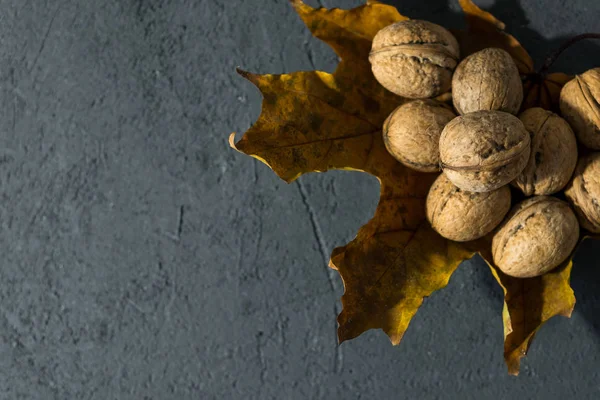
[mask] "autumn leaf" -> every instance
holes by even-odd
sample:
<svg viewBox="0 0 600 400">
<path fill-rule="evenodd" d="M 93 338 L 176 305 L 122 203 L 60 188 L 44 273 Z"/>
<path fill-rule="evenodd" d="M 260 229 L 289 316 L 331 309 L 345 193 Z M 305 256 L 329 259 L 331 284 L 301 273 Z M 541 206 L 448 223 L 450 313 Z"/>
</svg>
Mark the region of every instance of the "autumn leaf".
<svg viewBox="0 0 600 400">
<path fill-rule="evenodd" d="M 547 320 L 556 315 L 570 317 L 575 305 L 575 297 L 569 282 L 573 263 L 569 259 L 561 266 L 539 277 L 520 279 L 507 276 L 495 267 L 490 266 L 492 273 L 504 291 L 505 297 L 503 312 L 505 342 L 504 347 L 504 357 L 510 374 L 518 375 L 521 358 L 525 356 L 536 333 Z"/>
<path fill-rule="evenodd" d="M 546 321 L 557 315 L 570 317 L 575 305 L 575 297 L 570 284 L 570 276 L 573 264 L 571 260 L 575 252 L 559 267 L 541 276 L 530 278 L 516 278 L 506 275 L 493 264 L 491 252 L 491 235 L 479 241 L 480 253 L 488 265 L 494 277 L 504 292 L 504 302 L 502 314 L 504 329 L 504 356 L 509 374 L 518 376 L 521 358 L 525 357 L 537 332 Z"/>
<path fill-rule="evenodd" d="M 386 151 L 381 132 L 384 120 L 399 105 L 406 101 L 383 88 L 372 75 L 368 58 L 372 39 L 379 30 L 392 23 L 406 19 L 395 8 L 373 1 L 351 10 L 313 8 L 297 0 L 290 2 L 314 35 L 329 44 L 342 59 L 334 74 L 316 71 L 277 75 L 259 75 L 239 72 L 259 88 L 264 97 L 261 116 L 236 144 L 232 135 L 229 140 L 233 147 L 266 163 L 283 179 L 290 182 L 307 172 L 322 172 L 331 169 L 348 169 L 366 172 L 378 178 L 381 184 L 380 199 L 373 219 L 362 228 L 352 242 L 333 251 L 331 266 L 339 271 L 345 286 L 345 292 L 342 298 L 343 310 L 338 319 L 340 341 L 355 337 L 368 329 L 382 328 L 395 345 L 399 342 L 413 316 L 426 296 L 446 285 L 452 273 L 461 262 L 474 254 L 434 233 L 425 221 L 424 201 L 435 175 L 416 172 L 401 165 Z"/>
<path fill-rule="evenodd" d="M 470 258 L 473 254 L 458 244 L 442 238 L 426 224 L 422 224 L 415 230 L 408 230 L 401 222 L 389 231 L 383 230 L 384 221 L 398 211 L 398 202 L 392 202 L 386 207 L 381 205 L 387 202 L 383 198 L 374 218 L 360 230 L 356 239 L 344 247 L 335 249 L 330 262 L 336 266 L 343 278 L 346 293 L 342 296 L 343 312 L 338 316 L 339 327 L 338 334 L 340 342 L 356 337 L 368 329 L 380 328 L 387 334 L 394 345 L 399 344 L 412 318 L 427 296 L 446 286 L 452 274 L 463 260 Z"/>
<path fill-rule="evenodd" d="M 408 100 L 397 96 L 383 88 L 372 75 L 368 57 L 374 35 L 385 26 L 406 19 L 395 8 L 372 0 L 352 10 L 313 8 L 298 0 L 289 1 L 314 35 L 331 46 L 341 59 L 335 72 L 308 71 L 277 75 L 261 75 L 239 70 L 240 74 L 255 85 L 263 95 L 262 110 L 258 119 L 238 142 L 232 133 L 229 141 L 233 148 L 263 162 L 286 182 L 292 182 L 303 174 L 338 169 L 361 171 L 375 176 L 380 181 L 380 198 L 374 217 L 358 231 L 356 238 L 345 246 L 333 250 L 330 265 L 340 273 L 346 289 L 342 298 L 343 310 L 338 317 L 340 342 L 357 336 L 369 329 L 381 328 L 395 345 L 399 343 L 424 298 L 445 286 L 460 263 L 478 251 L 490 263 L 489 246 L 478 243 L 460 244 L 444 239 L 434 232 L 425 220 L 424 199 L 437 174 L 423 174 L 404 167 L 386 152 L 381 133 L 383 122 L 394 109 Z M 568 281 L 571 268 L 570 263 L 559 270 L 532 280 L 520 280 L 506 276 L 492 266 L 492 270 L 505 293 L 505 358 L 511 374 L 518 372 L 519 360 L 526 352 L 536 331 L 550 316 L 570 314 L 574 300 Z M 460 40 L 463 55 L 490 46 L 503 47 L 513 56 L 522 74 L 533 73 L 533 61 L 514 37 L 504 32 L 504 24 L 469 0 L 458 0 L 466 15 L 469 28 L 466 32 L 454 32 Z M 554 100 L 563 75 L 552 77 L 557 83 L 548 94 L 542 89 L 537 96 L 532 85 L 527 93 L 529 103 Z M 439 99 L 449 101 L 448 93 Z"/>
</svg>

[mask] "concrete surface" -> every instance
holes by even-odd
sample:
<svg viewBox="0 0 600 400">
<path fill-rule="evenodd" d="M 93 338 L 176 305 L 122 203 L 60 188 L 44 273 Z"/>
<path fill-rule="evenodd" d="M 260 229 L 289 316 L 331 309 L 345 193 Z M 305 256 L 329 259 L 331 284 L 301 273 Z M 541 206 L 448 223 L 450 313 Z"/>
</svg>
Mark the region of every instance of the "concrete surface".
<svg viewBox="0 0 600 400">
<path fill-rule="evenodd" d="M 0 399 L 462 399 L 597 398 L 600 390 L 599 244 L 585 244 L 572 278 L 579 300 L 573 319 L 553 319 L 539 334 L 518 378 L 507 376 L 502 357 L 501 294 L 481 261 L 464 262 L 447 287 L 427 300 L 398 348 L 377 330 L 336 347 L 335 320 L 343 285 L 337 275 L 330 284 L 325 260 L 333 247 L 347 243 L 374 212 L 378 189 L 375 180 L 357 173 L 341 172 L 307 176 L 288 186 L 264 166 L 229 149 L 226 138 L 231 131 L 244 132 L 260 113 L 260 94 L 233 71 L 237 65 L 254 72 L 275 73 L 314 68 L 332 71 L 337 60 L 331 51 L 311 36 L 285 0 L 110 0 L 84 1 L 0 0 L 0 195 Z M 477 3 L 492 9 L 540 60 L 570 34 L 598 30 L 599 1 L 536 0 L 483 0 Z M 445 1 L 396 0 L 406 15 L 457 25 L 461 19 Z M 600 65 L 597 43 L 578 44 L 561 59 L 557 67 L 572 73 Z M 349 8 L 360 0 L 321 0 L 322 5 Z M 313 222 L 324 238 L 323 247 L 314 235 Z"/>
</svg>

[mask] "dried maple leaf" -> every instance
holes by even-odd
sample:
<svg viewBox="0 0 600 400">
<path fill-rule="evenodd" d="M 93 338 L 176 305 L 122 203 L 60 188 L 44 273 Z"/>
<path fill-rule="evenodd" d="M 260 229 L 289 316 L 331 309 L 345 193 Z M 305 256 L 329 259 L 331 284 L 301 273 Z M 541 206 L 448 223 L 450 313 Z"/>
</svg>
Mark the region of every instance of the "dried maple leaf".
<svg viewBox="0 0 600 400">
<path fill-rule="evenodd" d="M 504 295 L 504 303 L 502 315 L 504 326 L 504 356 L 509 374 L 518 375 L 521 360 L 526 354 L 535 335 L 542 325 L 552 317 L 558 315 L 570 317 L 575 304 L 575 297 L 570 284 L 570 276 L 573 264 L 572 256 L 557 268 L 541 276 L 532 278 L 516 278 L 506 275 L 493 265 L 491 250 L 491 237 L 487 237 L 479 243 L 480 254 L 487 263 L 494 277 L 502 288 Z"/>
<path fill-rule="evenodd" d="M 510 374 L 518 375 L 521 358 L 525 356 L 536 333 L 547 320 L 556 315 L 570 317 L 575 303 L 575 297 L 569 282 L 573 262 L 569 259 L 561 266 L 539 277 L 527 279 L 521 279 L 510 277 L 504 274 L 495 267 L 491 267 L 492 273 L 504 291 L 505 299 L 503 311 L 505 344 L 504 345 L 504 357 Z"/>
<path fill-rule="evenodd" d="M 383 123 L 392 110 L 407 100 L 386 91 L 373 77 L 368 59 L 372 38 L 383 27 L 406 18 L 393 7 L 373 1 L 351 10 L 312 8 L 298 0 L 290 2 L 313 34 L 330 45 L 342 59 L 334 74 L 322 72 L 303 72 L 281 75 L 257 75 L 240 72 L 260 89 L 264 97 L 261 116 L 236 144 L 230 135 L 230 142 L 233 147 L 266 163 L 283 179 L 289 183 L 305 172 L 324 171 L 334 168 L 364 171 L 377 177 L 381 184 L 380 200 L 373 219 L 360 229 L 355 239 L 346 246 L 334 249 L 330 265 L 339 271 L 345 286 L 345 292 L 342 298 L 343 310 L 338 319 L 340 342 L 354 337 L 369 329 L 382 328 L 394 344 L 398 344 L 410 321 L 425 297 L 446 285 L 452 273 L 463 260 L 471 257 L 473 253 L 433 232 L 425 221 L 424 200 L 435 175 L 416 172 L 401 165 L 386 151 L 381 134 Z"/>
<path fill-rule="evenodd" d="M 313 8 L 298 0 L 290 0 L 292 5 L 314 35 L 331 46 L 342 60 L 333 74 L 319 71 L 301 72 L 279 75 L 258 75 L 238 70 L 240 74 L 257 86 L 263 95 L 262 113 L 254 124 L 236 144 L 234 133 L 229 138 L 232 147 L 265 163 L 287 183 L 308 172 L 322 172 L 332 169 L 345 169 L 366 172 L 378 178 L 381 185 L 379 202 L 373 218 L 360 229 L 355 239 L 345 246 L 333 250 L 330 266 L 338 270 L 344 282 L 343 309 L 338 318 L 340 342 L 355 337 L 368 329 L 379 328 L 386 332 L 393 344 L 398 344 L 424 298 L 446 285 L 458 265 L 478 251 L 489 261 L 489 246 L 481 241 L 465 245 L 446 240 L 433 231 L 425 221 L 424 200 L 436 174 L 423 174 L 406 168 L 389 155 L 384 146 L 381 133 L 383 122 L 392 110 L 407 100 L 388 92 L 373 77 L 368 59 L 372 38 L 382 27 L 406 19 L 393 7 L 374 1 L 350 10 Z M 571 268 L 569 264 L 542 277 L 523 280 L 507 277 L 492 266 L 494 275 L 504 290 L 505 357 L 510 373 L 517 373 L 520 358 L 525 354 L 536 330 L 553 315 L 570 315 L 575 300 L 568 282 Z M 467 17 L 469 33 L 455 32 L 461 43 L 463 55 L 489 46 L 504 47 L 515 59 L 522 74 L 532 74 L 533 64 L 528 54 L 515 38 L 504 32 L 504 24 L 480 9 L 469 0 L 458 0 Z"/>
</svg>

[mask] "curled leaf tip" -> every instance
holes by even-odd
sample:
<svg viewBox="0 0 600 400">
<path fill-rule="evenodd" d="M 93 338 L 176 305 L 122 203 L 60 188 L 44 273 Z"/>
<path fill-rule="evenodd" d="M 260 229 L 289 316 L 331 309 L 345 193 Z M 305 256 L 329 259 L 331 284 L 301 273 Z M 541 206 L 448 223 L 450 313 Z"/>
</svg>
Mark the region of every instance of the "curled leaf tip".
<svg viewBox="0 0 600 400">
<path fill-rule="evenodd" d="M 296 11 L 300 12 L 302 8 L 312 9 L 313 8 L 307 5 L 301 0 L 288 0 L 291 5 L 296 9 Z"/>
<path fill-rule="evenodd" d="M 395 346 L 399 345 L 402 339 L 403 335 L 393 335 L 388 333 L 388 336 L 390 341 L 393 346 Z"/>
<path fill-rule="evenodd" d="M 480 8 L 470 0 L 459 0 L 459 4 L 463 11 L 467 16 L 468 22 L 471 24 L 484 22 L 492 25 L 496 28 L 500 30 L 505 30 L 505 24 L 501 21 L 496 18 L 490 13 L 485 11 Z"/>
<path fill-rule="evenodd" d="M 258 87 L 258 83 L 259 81 L 260 75 L 249 72 L 238 67 L 237 66 L 236 71 L 238 74 Z"/>
<path fill-rule="evenodd" d="M 231 133 L 228 139 L 228 140 L 230 147 L 238 151 L 239 151 L 236 146 L 235 143 L 235 132 Z"/>
<path fill-rule="evenodd" d="M 246 78 L 249 74 L 250 73 L 246 71 L 241 68 L 242 67 L 237 66 L 236 69 L 235 69 L 238 74 Z"/>
<path fill-rule="evenodd" d="M 330 268 L 337 271 L 337 267 L 336 266 L 333 262 L 334 261 L 330 260 L 328 265 L 329 267 Z"/>
<path fill-rule="evenodd" d="M 565 317 L 567 318 L 571 318 L 572 314 L 574 308 L 570 308 L 570 309 L 563 311 L 560 315 Z"/>
</svg>

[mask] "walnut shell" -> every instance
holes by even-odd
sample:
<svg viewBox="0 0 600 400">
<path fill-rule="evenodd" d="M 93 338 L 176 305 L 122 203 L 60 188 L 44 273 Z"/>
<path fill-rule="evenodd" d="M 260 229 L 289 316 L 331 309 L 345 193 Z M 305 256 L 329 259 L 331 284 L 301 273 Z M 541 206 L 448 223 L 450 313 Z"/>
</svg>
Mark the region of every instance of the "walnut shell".
<svg viewBox="0 0 600 400">
<path fill-rule="evenodd" d="M 600 233 L 600 153 L 594 153 L 581 158 L 578 163 L 572 180 L 565 191 L 567 197 L 573 206 L 578 217 L 580 223 L 583 228 L 594 233 Z"/>
<path fill-rule="evenodd" d="M 444 172 L 455 185 L 464 190 L 475 192 L 486 192 L 494 190 L 510 182 L 520 174 L 527 164 L 530 153 L 530 136 L 523 124 L 518 118 L 508 113 L 499 111 L 478 111 L 455 118 L 445 127 L 440 138 L 440 159 Z"/>
<path fill-rule="evenodd" d="M 582 144 L 591 149 L 600 150 L 600 68 L 595 68 L 577 76 L 565 84 L 561 91 L 559 104 L 562 115 L 572 127 L 578 139 Z"/>
<path fill-rule="evenodd" d="M 575 215 L 568 204 L 554 197 L 542 196 L 537 196 L 526 200 L 516 205 L 493 238 L 492 245 L 493 260 L 497 267 L 506 274 L 514 277 L 523 278 L 538 276 L 547 272 L 558 266 L 567 259 L 576 246 L 579 236 L 579 226 Z"/>
<path fill-rule="evenodd" d="M 523 112 L 519 117 L 531 136 L 531 154 L 527 165 L 521 174 L 513 181 L 513 185 L 520 189 L 526 196 L 537 195 L 548 195 L 561 191 L 569 181 L 576 166 L 578 153 L 575 135 L 566 121 L 557 115 L 541 108 L 532 108 Z"/>
<path fill-rule="evenodd" d="M 452 184 L 445 175 L 441 174 L 431 186 L 426 203 L 426 212 L 427 218 L 434 230 L 447 239 L 461 242 L 474 240 L 485 236 L 500 224 L 510 209 L 511 203 L 511 197 L 510 190 L 507 186 L 485 193 L 466 192 Z"/>
<path fill-rule="evenodd" d="M 416 100 L 404 104 L 395 109 L 385 121 L 383 127 L 383 137 L 385 145 L 389 153 L 404 165 L 412 169 L 423 172 L 435 172 L 440 170 L 439 161 L 439 139 L 444 126 L 457 115 L 440 103 L 432 100 Z"/>
<path fill-rule="evenodd" d="M 408 98 L 431 98 L 446 92 L 450 89 L 453 72 L 459 59 L 459 46 L 453 35 L 443 27 L 427 21 L 415 20 L 406 20 L 388 26 L 379 31 L 373 39 L 372 48 L 369 58 L 374 76 L 381 85 L 397 95 Z"/>
<path fill-rule="evenodd" d="M 462 114 L 483 110 L 497 110 L 515 114 L 519 111 L 523 98 L 523 88 L 518 69 L 511 56 L 504 50 L 497 48 L 486 48 L 467 57 L 458 64 L 452 80 L 452 88 L 453 102 L 457 111 Z"/>
</svg>

